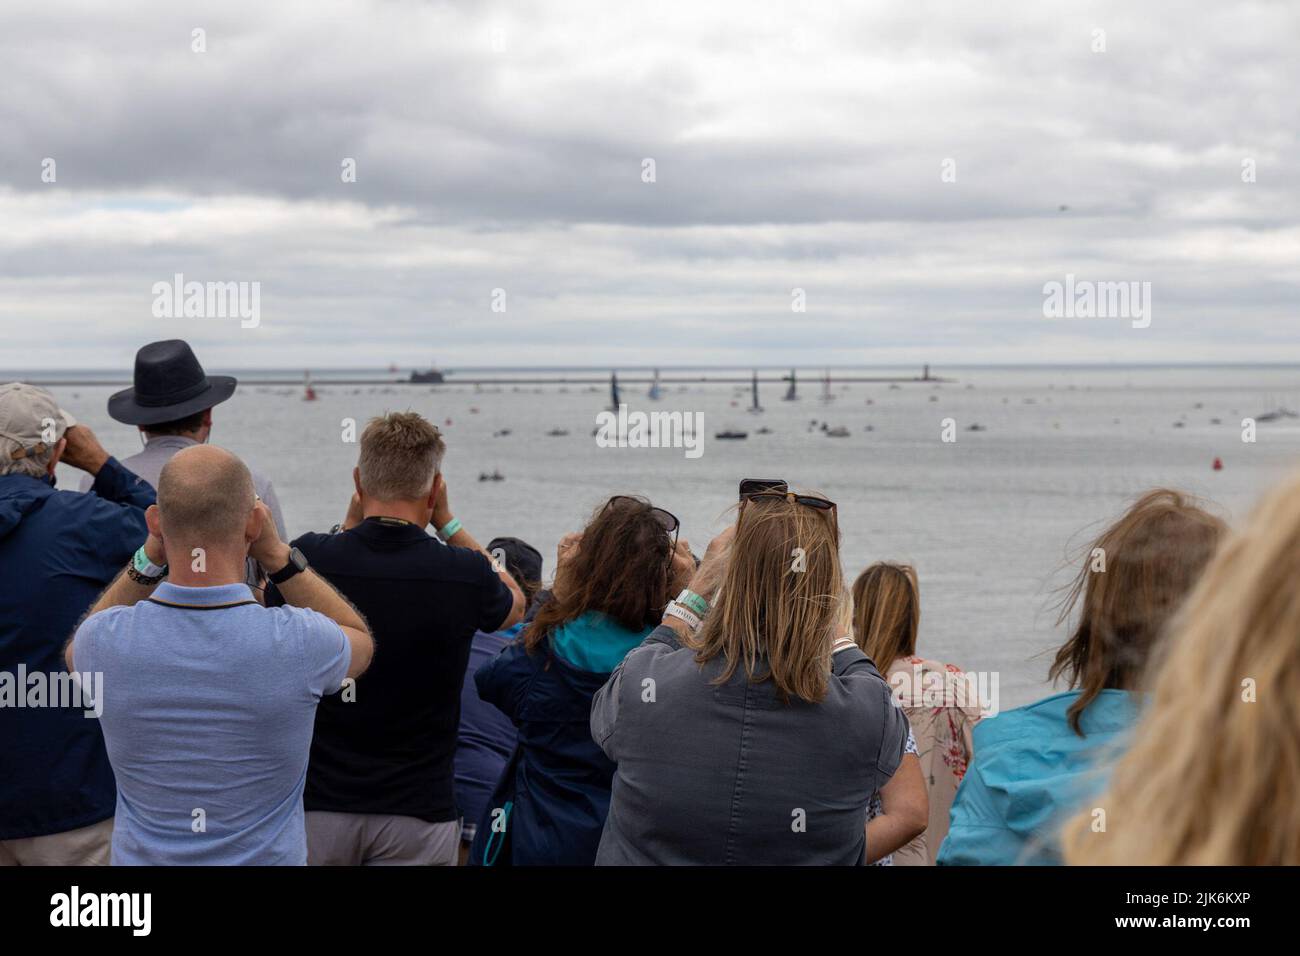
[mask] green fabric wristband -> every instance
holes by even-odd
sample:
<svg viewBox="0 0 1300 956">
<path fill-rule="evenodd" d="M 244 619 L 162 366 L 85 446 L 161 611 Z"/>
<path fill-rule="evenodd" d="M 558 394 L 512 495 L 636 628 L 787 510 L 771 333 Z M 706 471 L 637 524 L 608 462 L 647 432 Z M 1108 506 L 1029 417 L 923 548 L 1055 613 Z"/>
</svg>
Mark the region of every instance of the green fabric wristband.
<svg viewBox="0 0 1300 956">
<path fill-rule="evenodd" d="M 695 613 L 702 618 L 707 614 L 711 606 L 707 600 L 701 596 L 685 588 L 678 597 L 677 601 Z"/>
</svg>

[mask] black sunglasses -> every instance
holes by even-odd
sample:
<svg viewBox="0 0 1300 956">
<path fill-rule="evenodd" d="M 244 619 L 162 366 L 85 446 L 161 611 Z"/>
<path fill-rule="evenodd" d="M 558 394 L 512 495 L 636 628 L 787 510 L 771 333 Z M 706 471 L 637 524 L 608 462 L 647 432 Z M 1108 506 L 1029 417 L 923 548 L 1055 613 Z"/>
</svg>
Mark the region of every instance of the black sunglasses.
<svg viewBox="0 0 1300 956">
<path fill-rule="evenodd" d="M 650 513 L 661 525 L 668 534 L 675 534 L 679 529 L 680 523 L 677 517 L 664 509 L 653 506 L 649 506 Z M 612 507 L 618 502 L 624 502 L 639 506 L 645 506 L 649 504 L 641 499 L 623 495 L 617 495 L 610 498 L 606 504 L 605 509 Z"/>
<path fill-rule="evenodd" d="M 786 491 L 788 492 L 758 492 L 746 496 L 746 501 L 769 500 L 780 500 L 792 502 L 801 505 L 823 511 L 836 511 L 837 507 L 836 503 L 824 498 L 808 495 L 802 495 Z"/>
</svg>

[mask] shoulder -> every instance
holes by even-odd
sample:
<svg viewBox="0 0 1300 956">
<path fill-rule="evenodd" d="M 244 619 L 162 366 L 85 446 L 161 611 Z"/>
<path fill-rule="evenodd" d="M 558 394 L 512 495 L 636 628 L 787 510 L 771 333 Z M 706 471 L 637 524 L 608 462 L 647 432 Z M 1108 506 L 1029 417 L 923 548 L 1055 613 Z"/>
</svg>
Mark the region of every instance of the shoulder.
<svg viewBox="0 0 1300 956">
<path fill-rule="evenodd" d="M 136 606 L 118 606 L 106 609 L 86 617 L 77 628 L 74 634 L 74 647 L 81 651 L 93 648 L 99 643 L 102 635 L 110 634 L 126 626 L 135 618 Z M 112 639 L 103 643 L 111 648 L 115 643 Z"/>
<path fill-rule="evenodd" d="M 286 605 L 275 607 L 251 607 L 241 609 L 253 616 L 257 624 L 270 630 L 277 636 L 306 640 L 322 638 L 334 639 L 345 639 L 341 627 L 331 618 L 313 609 Z"/>
<path fill-rule="evenodd" d="M 987 751 L 1003 747 L 1020 747 L 1031 741 L 1038 745 L 1054 736 L 1074 733 L 1064 716 L 1071 702 L 1078 694 L 1071 691 L 1053 695 L 1027 705 L 1007 710 L 979 721 L 972 731 L 977 758 L 982 748 Z"/>
<path fill-rule="evenodd" d="M 641 673 L 668 663 L 685 665 L 689 664 L 692 670 L 699 670 L 695 660 L 695 650 L 682 644 L 678 635 L 669 625 L 659 625 L 647 635 L 643 642 L 635 647 L 625 656 L 621 665 L 625 674 L 632 673 Z"/>
<path fill-rule="evenodd" d="M 344 534 L 333 534 L 313 532 L 308 532 L 290 541 L 291 546 L 297 548 L 310 559 L 312 555 L 330 547 L 347 547 L 347 542 Z"/>
<path fill-rule="evenodd" d="M 450 566 L 478 570 L 486 569 L 491 570 L 491 563 L 483 553 L 475 549 L 441 543 L 430 536 L 428 543 L 428 547 Z"/>
</svg>

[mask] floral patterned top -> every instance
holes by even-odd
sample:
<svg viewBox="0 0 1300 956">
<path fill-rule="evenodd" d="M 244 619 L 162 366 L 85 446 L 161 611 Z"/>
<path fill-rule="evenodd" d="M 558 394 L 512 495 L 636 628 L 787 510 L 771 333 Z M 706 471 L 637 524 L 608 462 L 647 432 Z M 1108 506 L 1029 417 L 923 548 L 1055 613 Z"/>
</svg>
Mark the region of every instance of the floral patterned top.
<svg viewBox="0 0 1300 956">
<path fill-rule="evenodd" d="M 895 865 L 933 865 L 940 846 L 947 834 L 951 804 L 973 755 L 972 730 L 982 715 L 976 677 L 955 666 L 910 655 L 892 662 L 886 678 L 894 693 L 894 699 L 904 711 L 917 741 L 917 751 L 928 792 L 930 813 L 929 825 L 924 833 L 893 854 Z"/>
</svg>

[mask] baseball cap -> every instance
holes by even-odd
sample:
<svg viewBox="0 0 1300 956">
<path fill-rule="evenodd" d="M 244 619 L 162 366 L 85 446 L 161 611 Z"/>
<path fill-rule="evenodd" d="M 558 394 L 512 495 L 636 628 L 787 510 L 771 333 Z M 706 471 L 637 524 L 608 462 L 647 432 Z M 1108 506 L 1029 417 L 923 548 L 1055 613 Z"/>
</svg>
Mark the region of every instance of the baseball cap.
<svg viewBox="0 0 1300 956">
<path fill-rule="evenodd" d="M 27 383 L 16 382 L 0 385 L 0 455 L 9 460 L 42 455 L 60 441 L 67 429 L 77 425 L 76 419 L 58 405 L 51 393 L 44 389 Z"/>
<path fill-rule="evenodd" d="M 498 537 L 489 542 L 486 550 L 491 555 L 499 549 L 503 554 L 506 570 L 517 580 L 539 582 L 542 576 L 543 562 L 541 554 L 530 545 L 515 537 Z"/>
</svg>

